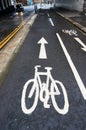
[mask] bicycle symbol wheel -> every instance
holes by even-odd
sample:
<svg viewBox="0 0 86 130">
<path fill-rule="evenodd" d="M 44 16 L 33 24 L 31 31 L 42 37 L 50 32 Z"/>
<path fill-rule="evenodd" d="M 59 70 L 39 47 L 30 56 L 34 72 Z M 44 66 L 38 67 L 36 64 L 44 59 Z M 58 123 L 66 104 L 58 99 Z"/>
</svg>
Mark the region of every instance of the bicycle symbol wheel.
<svg viewBox="0 0 86 130">
<path fill-rule="evenodd" d="M 25 83 L 22 93 L 21 103 L 22 111 L 26 114 L 30 114 L 34 111 L 36 107 L 38 102 L 39 90 L 38 84 L 36 80 L 32 79 L 30 80 L 29 80 Z"/>
<path fill-rule="evenodd" d="M 55 109 L 58 113 L 63 114 L 63 115 L 67 113 L 69 109 L 69 103 L 66 90 L 63 84 L 59 81 L 55 81 L 54 85 L 55 84 L 54 86 L 52 83 L 51 88 L 51 94 L 52 92 L 51 96 L 52 102 Z M 56 92 L 58 89 L 60 93 L 58 96 L 56 93 Z M 61 96 L 60 97 L 60 98 L 57 97 Z M 59 104 L 59 102 L 60 102 L 60 103 Z M 60 104 L 61 104 L 61 105 L 60 106 Z"/>
</svg>

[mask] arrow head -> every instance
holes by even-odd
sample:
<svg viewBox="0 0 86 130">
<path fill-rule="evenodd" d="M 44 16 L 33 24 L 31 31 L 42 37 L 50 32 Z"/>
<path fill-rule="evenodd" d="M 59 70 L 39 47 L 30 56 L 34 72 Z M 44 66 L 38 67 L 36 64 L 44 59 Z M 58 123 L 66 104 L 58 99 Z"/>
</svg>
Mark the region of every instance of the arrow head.
<svg viewBox="0 0 86 130">
<path fill-rule="evenodd" d="M 86 45 L 77 37 L 73 38 L 83 47 L 81 49 L 86 52 Z"/>
<path fill-rule="evenodd" d="M 82 48 L 81 49 L 86 52 L 86 47 Z"/>
<path fill-rule="evenodd" d="M 48 43 L 43 36 L 38 42 L 38 44 L 48 44 Z"/>
</svg>

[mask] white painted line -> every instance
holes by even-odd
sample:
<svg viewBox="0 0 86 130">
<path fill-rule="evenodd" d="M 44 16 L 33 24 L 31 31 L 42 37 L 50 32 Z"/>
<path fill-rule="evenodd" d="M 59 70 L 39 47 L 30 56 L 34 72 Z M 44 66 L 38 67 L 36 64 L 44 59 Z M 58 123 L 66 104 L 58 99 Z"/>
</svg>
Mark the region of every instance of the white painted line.
<svg viewBox="0 0 86 130">
<path fill-rule="evenodd" d="M 85 51 L 86 53 L 86 45 L 77 37 L 73 38 L 83 47 L 81 49 Z"/>
<path fill-rule="evenodd" d="M 65 55 L 71 69 L 73 73 L 77 83 L 79 87 L 84 99 L 86 100 L 86 89 L 84 84 L 75 66 L 66 48 L 59 34 L 57 32 L 56 34 L 57 36 L 61 46 Z"/>
<path fill-rule="evenodd" d="M 49 18 L 49 20 L 52 26 L 54 26 L 54 24 L 51 18 Z"/>
<path fill-rule="evenodd" d="M 45 44 L 49 44 L 48 43 L 43 37 L 38 41 L 38 44 L 41 44 L 40 49 L 39 55 L 39 59 L 47 59 L 46 49 L 45 48 Z"/>
<path fill-rule="evenodd" d="M 48 17 L 50 17 L 49 13 L 48 15 L 47 13 Z"/>
</svg>

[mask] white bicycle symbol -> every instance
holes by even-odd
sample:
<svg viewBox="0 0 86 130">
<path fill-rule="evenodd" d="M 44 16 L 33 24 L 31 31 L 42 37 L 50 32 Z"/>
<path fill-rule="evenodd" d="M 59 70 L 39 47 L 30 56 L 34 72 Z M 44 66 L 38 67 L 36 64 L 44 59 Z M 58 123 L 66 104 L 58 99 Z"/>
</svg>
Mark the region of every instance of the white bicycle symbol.
<svg viewBox="0 0 86 130">
<path fill-rule="evenodd" d="M 66 90 L 64 86 L 60 81 L 56 80 L 54 80 L 51 74 L 51 72 L 52 68 L 50 67 L 45 67 L 46 72 L 38 72 L 38 68 L 42 66 L 38 65 L 36 66 L 35 67 L 35 74 L 34 79 L 31 79 L 26 82 L 23 88 L 21 100 L 21 105 L 22 111 L 26 114 L 31 114 L 35 109 L 38 103 L 38 99 L 40 99 L 41 103 L 42 101 L 43 103 L 44 108 L 50 108 L 49 100 L 51 99 L 53 106 L 58 113 L 63 114 L 63 115 L 67 113 L 69 109 L 69 103 L 67 94 Z M 59 106 L 59 102 L 57 101 L 57 97 L 55 96 L 60 96 L 58 95 L 63 96 L 63 106 Z M 43 82 L 41 81 L 41 77 L 45 76 L 47 77 L 45 82 Z"/>
<path fill-rule="evenodd" d="M 77 32 L 78 31 L 74 30 L 70 29 L 72 30 L 62 29 L 62 32 L 66 34 L 69 34 L 71 37 L 73 35 L 78 36 Z"/>
</svg>

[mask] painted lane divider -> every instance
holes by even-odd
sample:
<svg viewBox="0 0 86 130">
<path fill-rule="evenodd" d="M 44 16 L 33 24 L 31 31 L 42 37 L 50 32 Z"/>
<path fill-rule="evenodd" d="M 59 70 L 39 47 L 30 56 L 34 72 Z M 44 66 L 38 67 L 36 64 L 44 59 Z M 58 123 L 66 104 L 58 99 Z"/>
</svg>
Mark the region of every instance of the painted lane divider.
<svg viewBox="0 0 86 130">
<path fill-rule="evenodd" d="M 51 18 L 50 17 L 49 13 L 47 13 L 49 21 L 50 22 L 53 27 L 54 25 L 54 24 Z"/>
<path fill-rule="evenodd" d="M 86 45 L 77 37 L 73 38 L 83 47 L 81 49 L 86 52 Z"/>
<path fill-rule="evenodd" d="M 51 18 L 49 18 L 49 20 L 52 26 L 54 26 L 54 24 Z"/>
<path fill-rule="evenodd" d="M 46 49 L 45 48 L 45 44 L 49 44 L 48 43 L 43 36 L 38 42 L 38 44 L 41 44 L 40 49 L 39 55 L 39 59 L 47 59 Z"/>
<path fill-rule="evenodd" d="M 50 17 L 49 12 L 48 15 L 47 13 L 48 17 Z"/>
<path fill-rule="evenodd" d="M 57 32 L 56 35 L 59 41 L 65 55 L 71 69 L 73 73 L 77 83 L 79 87 L 81 92 L 84 99 L 85 101 L 86 99 L 86 89 L 84 84 L 75 66 L 66 48 L 59 34 Z"/>
</svg>

